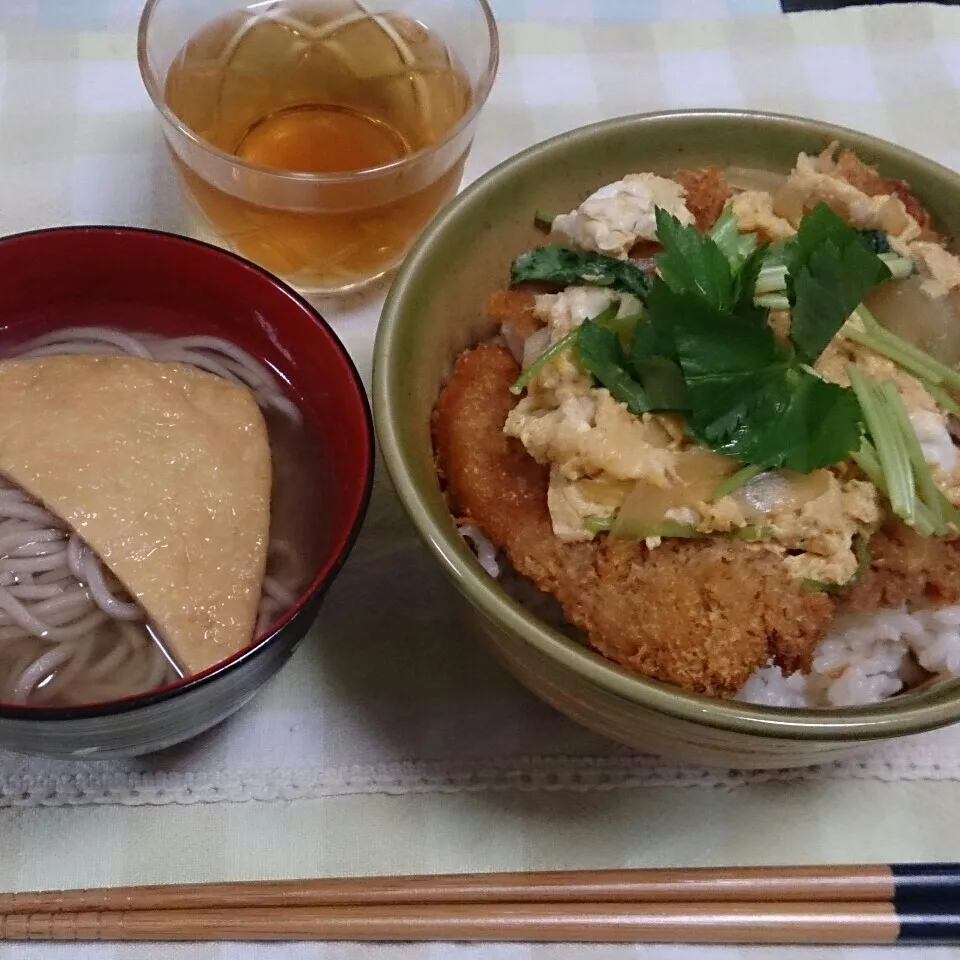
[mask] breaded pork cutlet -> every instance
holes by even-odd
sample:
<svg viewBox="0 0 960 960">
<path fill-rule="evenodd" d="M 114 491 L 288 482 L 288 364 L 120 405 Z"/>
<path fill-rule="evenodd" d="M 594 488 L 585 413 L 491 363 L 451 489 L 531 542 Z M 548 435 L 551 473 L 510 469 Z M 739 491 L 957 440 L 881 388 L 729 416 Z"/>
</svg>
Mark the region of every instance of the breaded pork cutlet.
<svg viewBox="0 0 960 960">
<path fill-rule="evenodd" d="M 640 674 L 711 695 L 734 695 L 754 669 L 773 659 L 787 671 L 809 669 L 813 650 L 838 612 L 868 612 L 905 603 L 936 606 L 960 602 L 960 550 L 957 543 L 921 538 L 900 524 L 890 524 L 871 537 L 869 566 L 857 586 L 837 597 L 810 591 L 789 576 L 781 558 L 736 540 L 668 540 L 652 551 L 641 544 L 601 536 L 589 543 L 564 543 L 554 535 L 547 507 L 548 469 L 531 458 L 518 441 L 503 434 L 503 423 L 516 400 L 508 390 L 520 369 L 508 350 L 492 342 L 462 353 L 435 407 L 432 424 L 437 463 L 454 516 L 477 525 L 505 553 L 518 572 L 558 599 L 568 619 L 582 630 L 602 654 Z"/>
<path fill-rule="evenodd" d="M 841 594 L 841 612 L 873 612 L 881 608 L 895 608 L 904 604 L 920 607 L 936 607 L 960 603 L 960 541 L 922 537 L 900 522 L 889 522 L 871 538 L 868 547 L 870 559 L 866 572 L 858 584 L 845 594 Z"/>
<path fill-rule="evenodd" d="M 813 651 L 836 615 L 847 612 L 865 613 L 901 605 L 938 606 L 960 602 L 960 542 L 921 537 L 897 521 L 888 521 L 868 542 L 869 561 L 854 586 L 831 593 L 811 590 L 790 576 L 781 558 L 757 545 L 715 537 L 698 540 L 668 539 L 652 551 L 643 544 L 600 535 L 590 542 L 564 542 L 554 534 L 547 502 L 549 468 L 536 462 L 518 441 L 503 434 L 504 422 L 517 400 L 508 390 L 520 369 L 509 349 L 490 341 L 461 354 L 435 408 L 432 424 L 437 466 L 454 515 L 481 528 L 506 555 L 516 570 L 559 601 L 569 621 L 582 630 L 601 653 L 632 671 L 688 689 L 714 695 L 735 695 L 755 668 L 773 660 L 787 672 L 810 669 Z M 535 310 L 535 295 L 550 288 L 537 286 L 500 291 L 490 295 L 488 314 L 506 335 L 523 340 L 543 325 Z M 712 227 L 731 192 L 720 171 L 712 169 L 677 172 L 673 177 L 687 189 L 686 202 L 701 231 Z M 838 164 L 845 176 L 867 194 L 894 192 L 901 198 L 926 230 L 931 220 L 902 183 L 885 180 L 850 154 L 841 154 Z M 630 255 L 645 258 L 660 250 L 657 243 L 642 240 Z"/>
<path fill-rule="evenodd" d="M 732 192 L 721 170 L 715 166 L 697 169 L 677 170 L 672 175 L 672 179 L 679 183 L 686 191 L 685 204 L 694 217 L 699 231 L 705 232 L 712 228 L 720 216 L 727 201 L 732 196 Z"/>
<path fill-rule="evenodd" d="M 789 670 L 808 668 L 814 644 L 823 634 L 834 613 L 834 602 L 825 594 L 808 592 L 789 578 L 780 558 L 740 542 L 666 541 L 656 550 L 602 536 L 589 543 L 564 543 L 554 535 L 547 507 L 548 469 L 532 459 L 518 441 L 503 434 L 503 422 L 516 401 L 508 389 L 520 370 L 508 349 L 489 342 L 461 354 L 434 410 L 433 429 L 437 462 L 455 515 L 477 525 L 508 557 L 518 572 L 558 599 L 568 619 L 583 631 L 601 653 L 631 670 L 688 689 L 715 695 L 732 695 L 742 686 L 753 669 L 774 657 Z"/>
<path fill-rule="evenodd" d="M 904 181 L 883 177 L 875 168 L 864 163 L 855 154 L 848 150 L 842 150 L 837 158 L 837 170 L 846 180 L 868 196 L 891 195 L 898 197 L 903 203 L 907 213 L 915 219 L 923 232 L 924 238 L 935 239 L 936 235 L 932 229 L 932 219 L 929 212 L 916 197 L 909 184 Z"/>
</svg>

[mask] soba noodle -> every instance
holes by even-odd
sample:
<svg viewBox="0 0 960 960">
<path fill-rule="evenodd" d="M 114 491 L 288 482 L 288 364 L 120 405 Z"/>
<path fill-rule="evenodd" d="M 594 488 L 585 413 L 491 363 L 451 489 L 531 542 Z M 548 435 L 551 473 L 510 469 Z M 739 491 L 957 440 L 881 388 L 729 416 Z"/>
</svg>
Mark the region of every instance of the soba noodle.
<svg viewBox="0 0 960 960">
<path fill-rule="evenodd" d="M 0 477 L 0 703 L 70 705 L 102 701 L 152 690 L 182 675 L 136 604 L 94 553 L 63 522 L 4 479 Z M 272 372 L 234 344 L 207 335 L 165 339 L 151 334 L 131 334 L 108 328 L 65 328 L 30 341 L 12 354 L 18 359 L 63 354 L 116 354 L 191 365 L 249 388 L 266 415 L 272 412 L 299 426 L 301 411 L 282 393 Z M 290 545 L 271 537 L 256 628 L 257 636 L 296 602 L 296 592 L 275 571 L 283 568 L 291 552 Z"/>
</svg>

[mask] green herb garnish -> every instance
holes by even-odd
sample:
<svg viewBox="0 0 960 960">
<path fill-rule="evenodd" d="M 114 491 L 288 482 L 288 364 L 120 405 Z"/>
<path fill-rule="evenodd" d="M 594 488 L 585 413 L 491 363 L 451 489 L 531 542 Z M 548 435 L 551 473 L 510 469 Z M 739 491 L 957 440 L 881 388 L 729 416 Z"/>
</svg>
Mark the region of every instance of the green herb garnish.
<svg viewBox="0 0 960 960">
<path fill-rule="evenodd" d="M 757 246 L 757 237 L 754 233 L 741 234 L 732 207 L 727 206 L 708 233 L 708 237 L 712 240 L 727 259 L 733 271 L 738 271 Z"/>
<path fill-rule="evenodd" d="M 681 523 L 669 520 L 663 520 L 652 526 L 646 536 L 658 536 L 666 538 L 673 538 L 696 539 L 704 536 L 694 525 Z"/>
<path fill-rule="evenodd" d="M 736 297 L 735 270 L 718 243 L 709 236 L 701 235 L 695 227 L 681 224 L 679 220 L 659 207 L 656 211 L 657 236 L 665 251 L 656 257 L 658 272 L 665 285 L 675 293 L 689 295 L 719 309 L 732 309 Z"/>
<path fill-rule="evenodd" d="M 564 286 L 579 284 L 608 287 L 612 289 L 631 293 L 643 301 L 649 289 L 650 279 L 644 272 L 627 260 L 619 260 L 596 253 L 572 250 L 558 246 L 540 246 L 526 252 L 516 258 L 511 267 L 511 284 L 515 285 L 527 282 L 542 282 Z"/>
<path fill-rule="evenodd" d="M 519 395 L 540 371 L 557 356 L 561 353 L 576 346 L 580 333 L 580 328 L 576 328 L 550 345 L 537 357 L 530 364 L 510 387 L 510 392 L 515 395 Z M 619 301 L 615 300 L 591 321 L 601 327 L 605 327 L 609 324 L 612 331 L 616 330 L 617 317 L 620 307 Z M 636 322 L 634 314 L 629 318 L 623 318 Z"/>
<path fill-rule="evenodd" d="M 614 521 L 609 528 L 614 536 L 622 536 L 626 539 L 637 540 L 651 537 L 697 539 L 704 536 L 694 525 L 663 519 L 658 522 L 643 526 L 631 527 L 628 533 L 622 535 L 617 529 Z"/>
<path fill-rule="evenodd" d="M 916 518 L 916 497 L 913 472 L 908 452 L 904 443 L 899 425 L 889 414 L 884 394 L 879 384 L 864 376 L 854 364 L 847 364 L 847 373 L 862 411 L 867 430 L 871 437 L 891 508 L 896 515 L 909 525 L 914 525 Z"/>
<path fill-rule="evenodd" d="M 637 326 L 643 316 L 642 310 L 636 312 L 620 315 L 618 308 L 610 318 L 595 317 L 594 321 L 606 329 L 616 333 L 624 350 L 627 350 L 632 342 Z"/>
<path fill-rule="evenodd" d="M 792 307 L 790 338 L 802 363 L 813 363 L 868 292 L 892 275 L 885 263 L 865 246 L 858 233 L 825 204 L 821 204 L 801 220 L 794 242 L 786 250 L 787 295 Z"/>
<path fill-rule="evenodd" d="M 556 217 L 555 213 L 539 210 L 534 213 L 534 223 L 538 228 L 549 232 L 552 228 L 553 221 Z"/>
<path fill-rule="evenodd" d="M 642 414 L 651 408 L 642 385 L 632 378 L 626 369 L 626 357 L 618 336 L 614 331 L 605 328 L 596 322 L 586 320 L 580 325 L 575 347 L 577 360 L 602 386 L 607 388 L 614 398 L 626 404 L 631 413 Z"/>
<path fill-rule="evenodd" d="M 862 242 L 866 245 L 869 250 L 878 255 L 891 253 L 892 249 L 886 232 L 878 229 L 858 229 L 857 232 Z"/>
<path fill-rule="evenodd" d="M 675 412 L 682 413 L 689 411 L 689 398 L 682 370 L 676 362 L 668 357 L 657 355 L 641 357 L 632 367 L 646 393 L 650 410 L 661 412 Z"/>
<path fill-rule="evenodd" d="M 960 418 L 960 405 L 946 390 L 941 387 L 928 382 L 924 382 L 923 386 L 937 404 L 939 406 L 955 417 Z"/>
<path fill-rule="evenodd" d="M 823 380 L 811 367 L 854 310 L 859 310 L 865 330 L 847 329 L 844 334 L 897 362 L 919 379 L 948 410 L 960 410 L 947 390 L 960 388 L 960 375 L 879 326 L 862 305 L 866 293 L 892 276 L 907 276 L 914 262 L 890 252 L 885 237 L 855 230 L 823 203 L 801 220 L 796 237 L 771 247 L 757 244 L 755 236 L 741 236 L 729 210 L 706 236 L 658 208 L 657 234 L 664 251 L 656 257 L 658 276 L 651 278 L 627 261 L 559 247 L 539 247 L 517 258 L 511 271 L 512 283 L 543 281 L 561 285 L 586 284 L 634 294 L 646 305 L 640 313 L 618 318 L 619 304 L 588 321 L 549 347 L 520 377 L 511 390 L 517 394 L 556 353 L 572 348 L 577 363 L 632 412 L 667 411 L 685 413 L 687 430 L 703 446 L 740 461 L 742 468 L 714 492 L 719 498 L 764 469 L 781 466 L 804 474 L 851 456 L 890 501 L 892 511 L 924 536 L 960 527 L 960 516 L 936 486 L 899 396 L 891 386 L 877 385 L 851 367 L 851 390 Z M 766 308 L 790 309 L 791 325 L 787 341 L 773 335 Z"/>
<path fill-rule="evenodd" d="M 653 283 L 646 308 L 656 328 L 672 333 L 674 351 L 685 380 L 691 410 L 687 426 L 703 445 L 748 464 L 765 467 L 782 466 L 804 473 L 839 461 L 860 445 L 860 412 L 856 399 L 848 390 L 819 378 L 809 367 L 869 289 L 890 275 L 887 267 L 864 247 L 857 234 L 824 204 L 802 220 L 796 239 L 783 252 L 789 271 L 787 282 L 794 315 L 788 347 L 778 341 L 752 298 L 765 251 L 758 247 L 748 257 L 737 274 L 711 238 L 700 236 L 658 210 L 658 234 L 667 251 L 669 266 Z"/>
<path fill-rule="evenodd" d="M 862 409 L 870 439 L 852 456 L 867 476 L 887 497 L 894 513 L 923 536 L 945 536 L 951 529 L 960 530 L 960 512 L 948 500 L 936 484 L 902 400 L 896 388 L 889 382 L 878 383 L 867 378 L 851 363 L 847 372 Z"/>
<path fill-rule="evenodd" d="M 764 258 L 755 289 L 755 302 L 771 309 L 789 309 L 790 302 L 785 293 L 786 289 L 787 268 L 784 260 L 788 247 L 782 247 L 778 256 L 772 260 L 768 251 Z M 891 279 L 904 279 L 915 272 L 916 265 L 913 259 L 893 253 L 884 253 L 879 255 L 879 259 L 890 269 Z"/>
<path fill-rule="evenodd" d="M 566 350 L 570 349 L 575 345 L 579 331 L 575 329 L 548 346 L 520 375 L 510 388 L 510 392 L 515 395 L 519 395 L 528 385 L 541 369 L 545 366 L 555 357 Z"/>
<path fill-rule="evenodd" d="M 843 589 L 843 585 L 807 578 L 803 578 L 800 582 L 803 589 L 810 592 L 836 593 Z"/>
<path fill-rule="evenodd" d="M 677 294 L 658 279 L 648 300 L 648 312 L 670 324 L 691 407 L 688 427 L 703 445 L 750 465 L 788 467 L 803 473 L 838 461 L 858 445 L 860 432 L 858 406 L 849 392 L 810 373 L 778 342 L 767 324 L 720 309 L 691 294 Z"/>
<path fill-rule="evenodd" d="M 740 469 L 719 483 L 713 492 L 713 499 L 718 500 L 734 492 L 762 472 L 763 468 L 756 465 L 751 464 Z"/>
<path fill-rule="evenodd" d="M 850 325 L 843 330 L 844 336 L 889 359 L 927 385 L 943 386 L 960 390 L 960 372 L 938 361 L 924 351 L 893 333 L 881 325 L 867 308 L 861 304 L 855 312 L 865 328 L 861 331 Z"/>
<path fill-rule="evenodd" d="M 615 520 L 615 515 L 606 516 L 592 515 L 584 518 L 583 523 L 584 528 L 589 532 L 594 533 L 608 532 L 612 527 Z"/>
</svg>

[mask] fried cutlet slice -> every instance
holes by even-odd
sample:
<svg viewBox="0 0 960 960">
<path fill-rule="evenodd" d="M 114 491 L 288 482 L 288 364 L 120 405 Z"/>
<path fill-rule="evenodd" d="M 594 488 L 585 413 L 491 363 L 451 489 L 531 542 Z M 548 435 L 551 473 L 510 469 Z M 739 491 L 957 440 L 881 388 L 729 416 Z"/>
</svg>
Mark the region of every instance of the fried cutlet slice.
<svg viewBox="0 0 960 960">
<path fill-rule="evenodd" d="M 501 328 L 505 325 L 509 325 L 523 341 L 545 324 L 535 314 L 535 302 L 537 294 L 552 289 L 534 285 L 525 285 L 517 288 L 510 288 L 496 291 L 490 294 L 487 300 L 487 313 Z"/>
<path fill-rule="evenodd" d="M 843 598 L 841 610 L 853 612 L 871 612 L 879 608 L 897 607 L 906 604 L 910 606 L 941 606 L 960 602 L 960 544 L 957 540 L 947 541 L 921 536 L 900 522 L 889 522 L 871 538 L 869 545 L 869 565 L 861 581 Z"/>
<path fill-rule="evenodd" d="M 734 695 L 754 669 L 773 657 L 788 670 L 809 668 L 813 647 L 825 632 L 834 613 L 834 601 L 824 594 L 808 592 L 788 576 L 780 558 L 741 542 L 712 540 L 698 542 L 668 541 L 655 549 L 602 536 L 589 543 L 564 543 L 554 535 L 547 507 L 548 468 L 535 462 L 516 439 L 503 435 L 503 422 L 516 401 L 508 389 L 520 369 L 506 348 L 485 343 L 460 355 L 434 410 L 432 423 L 438 470 L 445 479 L 452 511 L 475 524 L 507 555 L 517 571 L 557 598 L 569 620 L 582 630 L 601 653 L 634 672 L 688 689 L 714 695 Z"/>
<path fill-rule="evenodd" d="M 714 226 L 732 192 L 721 170 L 713 166 L 704 168 L 680 170 L 674 172 L 672 178 L 686 190 L 685 203 L 693 216 L 700 231 L 705 232 Z"/>
<path fill-rule="evenodd" d="M 881 196 L 892 195 L 898 197 L 903 203 L 907 213 L 915 219 L 923 231 L 924 239 L 935 239 L 930 214 L 915 196 L 910 185 L 905 181 L 883 177 L 875 168 L 866 164 L 850 150 L 842 150 L 837 159 L 837 170 L 851 184 L 869 196 Z"/>
</svg>

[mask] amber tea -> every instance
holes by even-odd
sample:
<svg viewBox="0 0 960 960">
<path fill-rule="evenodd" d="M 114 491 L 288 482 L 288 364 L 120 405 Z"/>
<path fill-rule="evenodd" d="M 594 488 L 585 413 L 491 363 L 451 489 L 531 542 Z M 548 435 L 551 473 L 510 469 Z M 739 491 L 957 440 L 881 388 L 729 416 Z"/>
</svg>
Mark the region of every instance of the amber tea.
<svg viewBox="0 0 960 960">
<path fill-rule="evenodd" d="M 207 144 L 239 161 L 229 177 L 217 176 L 215 166 L 194 163 L 178 149 L 172 150 L 187 191 L 211 231 L 231 248 L 306 290 L 345 290 L 365 282 L 394 266 L 422 227 L 457 189 L 469 143 L 466 137 L 413 169 L 404 167 L 403 160 L 442 143 L 472 106 L 473 86 L 441 37 L 416 21 L 396 14 L 369 15 L 351 3 L 314 2 L 262 4 L 219 17 L 191 37 L 170 65 L 164 85 L 164 101 L 181 123 Z M 378 176 L 360 172 L 385 167 Z"/>
</svg>

